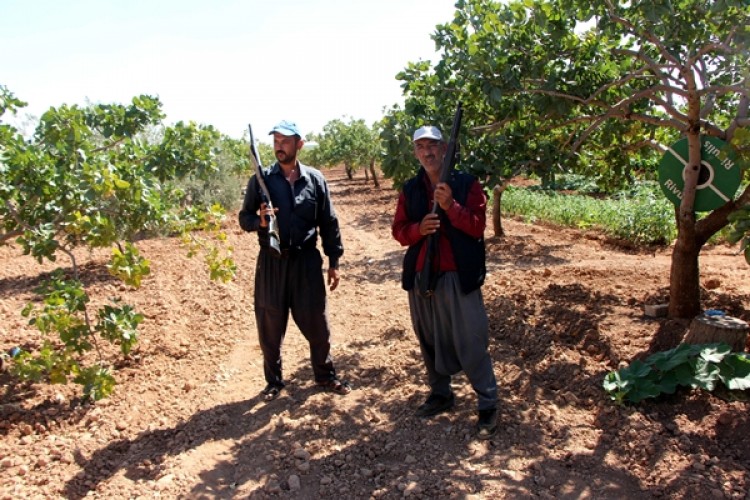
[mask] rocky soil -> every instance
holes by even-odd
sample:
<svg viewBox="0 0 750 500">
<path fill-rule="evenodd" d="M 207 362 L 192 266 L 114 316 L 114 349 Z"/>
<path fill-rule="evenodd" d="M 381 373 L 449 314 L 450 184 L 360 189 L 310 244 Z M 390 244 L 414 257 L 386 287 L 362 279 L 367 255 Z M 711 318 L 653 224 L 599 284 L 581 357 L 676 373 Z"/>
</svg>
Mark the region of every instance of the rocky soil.
<svg viewBox="0 0 750 500">
<path fill-rule="evenodd" d="M 0 499 L 33 498 L 232 498 L 430 498 L 486 499 L 519 498 L 748 498 L 750 487 L 750 420 L 747 401 L 726 400 L 713 393 L 686 390 L 632 407 L 615 407 L 601 387 L 605 374 L 649 353 L 676 346 L 686 329 L 686 322 L 644 316 L 644 306 L 666 302 L 671 249 L 626 250 L 595 234 L 505 220 L 506 237 L 487 236 L 489 276 L 483 292 L 490 317 L 491 351 L 500 388 L 500 429 L 491 441 L 474 439 L 475 399 L 463 374 L 454 378 L 457 404 L 453 411 L 425 421 L 412 415 L 427 393 L 418 347 L 410 327 L 406 296 L 399 283 L 402 250 L 389 234 L 397 194 L 388 185 L 377 190 L 336 170 L 327 172 L 341 224 L 346 251 L 340 288 L 329 295 L 336 367 L 355 387 L 346 398 L 315 389 L 305 340 L 292 324 L 284 345 L 285 375 L 290 382 L 280 398 L 268 404 L 258 395 L 264 384 L 252 309 L 252 284 L 257 245 L 254 235 L 242 234 L 232 215 L 226 225 L 239 267 L 238 279 L 228 284 L 211 283 L 201 259 L 189 259 L 176 239 L 143 240 L 138 246 L 152 262 L 152 274 L 137 291 L 110 278 L 104 266 L 108 253 L 79 254 L 95 306 L 117 295 L 146 315 L 135 356 L 116 365 L 117 388 L 112 398 L 92 404 L 80 404 L 78 387 L 20 384 L 6 372 L 0 374 Z M 0 248 L 0 350 L 39 345 L 39 335 L 19 313 L 51 265 L 40 266 L 13 247 Z M 750 268 L 732 247 L 706 248 L 701 258 L 704 305 L 750 322 Z"/>
</svg>

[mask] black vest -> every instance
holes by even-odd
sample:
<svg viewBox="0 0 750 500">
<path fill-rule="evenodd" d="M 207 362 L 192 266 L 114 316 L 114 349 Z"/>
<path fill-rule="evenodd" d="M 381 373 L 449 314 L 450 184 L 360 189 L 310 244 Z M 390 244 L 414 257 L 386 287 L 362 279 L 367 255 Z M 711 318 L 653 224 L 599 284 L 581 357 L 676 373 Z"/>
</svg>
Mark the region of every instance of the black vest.
<svg viewBox="0 0 750 500">
<path fill-rule="evenodd" d="M 486 272 L 484 237 L 474 238 L 453 227 L 444 213 L 440 209 L 441 228 L 446 228 L 457 268 L 462 291 L 467 294 L 478 288 L 484 283 Z M 406 202 L 405 206 L 408 219 L 414 222 L 420 222 L 429 211 L 429 196 L 425 183 L 425 171 L 421 167 L 418 175 L 405 183 L 403 190 Z M 403 261 L 402 286 L 404 290 L 410 290 L 414 287 L 416 274 L 416 266 L 420 250 L 427 238 L 423 238 L 417 243 L 408 248 Z M 453 198 L 460 204 L 465 206 L 471 187 L 476 180 L 474 176 L 466 173 L 454 170 L 448 182 L 452 190 Z"/>
</svg>

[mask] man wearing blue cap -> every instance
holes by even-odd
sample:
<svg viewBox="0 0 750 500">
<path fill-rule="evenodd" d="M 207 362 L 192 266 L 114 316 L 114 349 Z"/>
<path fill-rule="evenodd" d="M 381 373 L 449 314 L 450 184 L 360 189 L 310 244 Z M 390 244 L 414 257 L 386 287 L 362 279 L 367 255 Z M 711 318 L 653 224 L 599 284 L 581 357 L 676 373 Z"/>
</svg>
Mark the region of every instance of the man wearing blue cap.
<svg viewBox="0 0 750 500">
<path fill-rule="evenodd" d="M 392 228 L 394 238 L 408 248 L 403 263 L 402 287 L 407 290 L 412 324 L 417 335 L 431 391 L 425 402 L 416 409 L 416 416 L 427 418 L 449 410 L 454 406 L 455 397 L 451 387 L 451 376 L 461 371 L 465 373 L 477 397 L 477 437 L 488 440 L 495 432 L 497 425 L 497 385 L 488 348 L 488 320 L 480 289 L 486 275 L 485 262 L 484 233 L 486 222 L 486 196 L 476 177 L 456 170 L 451 173 L 448 182 L 440 182 L 447 146 L 439 129 L 433 126 L 422 126 L 413 135 L 414 153 L 421 165 L 418 175 L 406 182 L 400 194 Z M 433 291 L 428 296 L 422 296 L 418 283 L 426 261 L 427 237 L 431 235 L 438 238 L 432 273 L 438 277 Z M 438 214 L 431 210 L 435 202 L 441 209 Z"/>
<path fill-rule="evenodd" d="M 264 359 L 264 374 L 267 385 L 262 392 L 266 400 L 275 400 L 285 386 L 282 376 L 281 347 L 288 322 L 289 312 L 310 346 L 310 356 L 316 384 L 323 389 L 343 395 L 351 391 L 349 384 L 338 378 L 330 355 L 331 337 L 327 311 L 326 288 L 321 270 L 323 261 L 317 246 L 318 233 L 321 239 L 323 251 L 329 261 L 327 280 L 331 291 L 336 289 L 340 280 L 338 267 L 343 248 L 339 225 L 331 200 L 327 182 L 320 171 L 299 162 L 297 157 L 305 142 L 295 122 L 281 121 L 270 132 L 277 162 L 265 170 L 264 177 L 274 211 L 263 202 L 256 175 L 250 178 L 238 221 L 244 231 L 257 232 L 260 248 L 256 267 L 254 306 L 260 345 Z M 281 256 L 270 250 L 267 215 L 276 215 L 281 249 Z"/>
</svg>

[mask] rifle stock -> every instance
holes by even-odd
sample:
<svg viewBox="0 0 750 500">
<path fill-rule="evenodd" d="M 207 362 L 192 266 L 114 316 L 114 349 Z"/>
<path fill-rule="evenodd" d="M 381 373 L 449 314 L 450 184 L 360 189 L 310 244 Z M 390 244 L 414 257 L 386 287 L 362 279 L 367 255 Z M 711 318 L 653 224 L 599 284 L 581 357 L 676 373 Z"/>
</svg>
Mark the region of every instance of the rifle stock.
<svg viewBox="0 0 750 500">
<path fill-rule="evenodd" d="M 421 295 L 428 297 L 433 294 L 437 281 L 438 276 L 434 267 L 433 261 L 437 254 L 439 237 L 439 231 L 429 235 L 426 242 L 427 248 L 425 256 L 424 265 L 419 280 L 419 290 Z M 451 173 L 457 161 L 459 149 L 458 138 L 462 117 L 463 111 L 461 102 L 459 102 L 455 112 L 447 150 L 442 163 L 440 175 L 440 182 L 449 182 Z M 432 213 L 438 213 L 442 210 L 437 203 L 433 202 Z"/>
<path fill-rule="evenodd" d="M 269 192 L 266 185 L 263 169 L 260 160 L 259 154 L 256 148 L 251 125 L 248 125 L 250 146 L 250 159 L 254 165 L 257 181 L 260 188 L 262 201 L 266 204 L 269 209 L 273 210 L 273 208 Z M 277 256 L 281 255 L 280 239 L 277 222 L 275 215 L 266 215 L 265 218 L 268 223 L 269 247 Z"/>
</svg>

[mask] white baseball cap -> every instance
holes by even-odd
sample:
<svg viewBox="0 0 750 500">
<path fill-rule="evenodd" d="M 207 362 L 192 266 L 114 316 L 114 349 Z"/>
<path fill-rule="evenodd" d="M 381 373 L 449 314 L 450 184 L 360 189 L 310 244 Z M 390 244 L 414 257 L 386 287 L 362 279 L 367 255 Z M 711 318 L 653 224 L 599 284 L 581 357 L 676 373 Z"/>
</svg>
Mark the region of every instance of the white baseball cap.
<svg viewBox="0 0 750 500">
<path fill-rule="evenodd" d="M 441 141 L 444 139 L 441 132 L 437 127 L 433 126 L 422 126 L 415 131 L 413 137 L 413 143 L 421 139 L 429 139 Z"/>
</svg>

